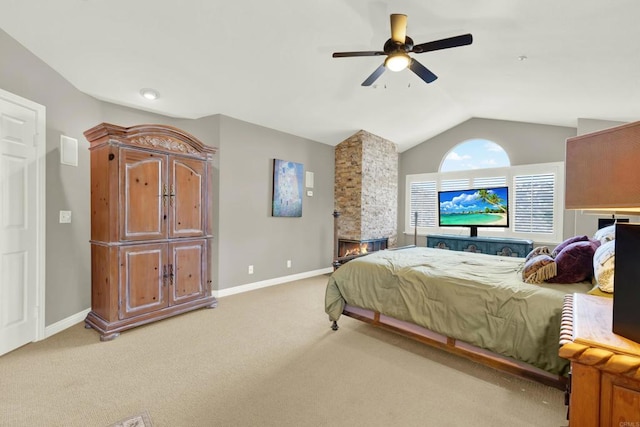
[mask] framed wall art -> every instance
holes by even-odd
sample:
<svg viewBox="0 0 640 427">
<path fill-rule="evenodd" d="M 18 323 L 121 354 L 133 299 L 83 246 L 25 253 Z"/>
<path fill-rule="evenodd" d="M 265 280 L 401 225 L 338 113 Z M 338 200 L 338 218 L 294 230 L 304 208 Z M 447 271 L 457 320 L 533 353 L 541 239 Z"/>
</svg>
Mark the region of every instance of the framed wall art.
<svg viewBox="0 0 640 427">
<path fill-rule="evenodd" d="M 302 164 L 278 159 L 274 159 L 273 168 L 273 186 L 272 209 L 272 216 L 277 217 L 302 217 L 302 212 L 303 181 L 304 179 Z"/>
</svg>

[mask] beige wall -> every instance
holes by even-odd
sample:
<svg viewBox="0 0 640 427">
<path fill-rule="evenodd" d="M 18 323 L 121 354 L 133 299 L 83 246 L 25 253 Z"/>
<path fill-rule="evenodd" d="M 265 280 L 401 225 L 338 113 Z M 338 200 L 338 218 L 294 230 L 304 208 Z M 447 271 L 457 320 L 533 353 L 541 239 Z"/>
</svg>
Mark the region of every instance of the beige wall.
<svg viewBox="0 0 640 427">
<path fill-rule="evenodd" d="M 225 289 L 237 286 L 330 267 L 333 255 L 333 147 L 231 118 L 222 115 L 220 119 L 220 183 L 219 230 L 218 237 L 220 270 L 218 276 L 218 289 Z M 314 172 L 313 196 L 303 195 L 302 218 L 271 217 L 272 178 L 274 158 L 302 163 L 305 171 Z M 248 275 L 248 265 L 254 265 L 254 275 Z M 286 260 L 292 260 L 292 268 L 286 268 Z"/>
</svg>

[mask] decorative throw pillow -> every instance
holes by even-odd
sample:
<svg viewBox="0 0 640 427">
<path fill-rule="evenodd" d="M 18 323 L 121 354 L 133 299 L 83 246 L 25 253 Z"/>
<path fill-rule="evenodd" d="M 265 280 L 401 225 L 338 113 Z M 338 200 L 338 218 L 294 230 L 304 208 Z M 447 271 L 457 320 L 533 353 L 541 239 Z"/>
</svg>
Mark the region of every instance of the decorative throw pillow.
<svg viewBox="0 0 640 427">
<path fill-rule="evenodd" d="M 614 276 L 615 254 L 615 240 L 611 240 L 604 243 L 598 248 L 596 249 L 593 260 L 594 276 L 598 287 L 602 292 L 613 293 L 614 291 Z"/>
<path fill-rule="evenodd" d="M 550 251 L 548 247 L 546 246 L 538 246 L 540 247 L 536 247 L 531 251 L 529 253 L 525 259 L 525 263 L 531 259 L 539 255 L 543 254 L 550 255 Z"/>
<path fill-rule="evenodd" d="M 523 271 L 522 273 L 524 282 L 529 283 L 540 283 L 555 276 L 556 274 L 556 264 L 553 258 L 547 254 L 540 254 L 531 258 L 525 262 Z"/>
<path fill-rule="evenodd" d="M 607 243 L 605 242 L 611 241 L 615 239 L 615 224 L 613 224 L 602 228 L 596 231 L 592 239 L 598 240 L 602 243 Z"/>
<path fill-rule="evenodd" d="M 571 237 L 567 239 L 554 248 L 555 249 L 551 252 L 551 256 L 554 258 L 567 246 L 573 243 L 580 241 L 585 241 L 589 240 L 588 236 L 584 235 L 580 236 L 577 236 Z"/>
<path fill-rule="evenodd" d="M 578 241 L 568 245 L 561 250 L 555 258 L 557 271 L 557 275 L 546 281 L 552 283 L 575 283 L 588 280 L 593 276 L 593 260 L 595 251 L 597 247 L 596 243 L 589 241 Z"/>
</svg>

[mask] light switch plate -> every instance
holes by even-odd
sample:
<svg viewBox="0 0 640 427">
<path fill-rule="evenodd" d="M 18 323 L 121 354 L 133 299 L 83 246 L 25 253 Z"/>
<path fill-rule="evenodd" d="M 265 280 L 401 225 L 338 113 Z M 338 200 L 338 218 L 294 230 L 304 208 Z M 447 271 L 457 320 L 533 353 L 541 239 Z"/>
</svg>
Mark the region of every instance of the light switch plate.
<svg viewBox="0 0 640 427">
<path fill-rule="evenodd" d="M 71 223 L 71 211 L 65 211 L 61 210 L 60 212 L 59 210 L 59 223 Z"/>
</svg>

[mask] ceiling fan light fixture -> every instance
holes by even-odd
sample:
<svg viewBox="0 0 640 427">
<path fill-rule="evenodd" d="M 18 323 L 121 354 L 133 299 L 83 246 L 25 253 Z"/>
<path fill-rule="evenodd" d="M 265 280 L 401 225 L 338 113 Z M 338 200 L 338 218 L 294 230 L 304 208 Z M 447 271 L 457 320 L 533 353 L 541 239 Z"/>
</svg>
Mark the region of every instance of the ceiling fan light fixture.
<svg viewBox="0 0 640 427">
<path fill-rule="evenodd" d="M 382 50 L 368 51 L 335 52 L 331 55 L 335 58 L 376 56 L 387 55 L 383 63 L 361 83 L 361 86 L 371 86 L 387 69 L 397 72 L 408 68 L 422 80 L 426 83 L 431 83 L 437 79 L 436 75 L 417 60 L 409 56 L 410 53 L 418 54 L 468 45 L 472 44 L 473 38 L 471 34 L 464 34 L 432 41 L 425 43 L 415 44 L 412 38 L 406 35 L 406 26 L 407 16 L 403 14 L 391 14 L 391 38 L 384 43 Z"/>
<path fill-rule="evenodd" d="M 411 60 L 409 56 L 404 52 L 397 52 L 388 55 L 384 63 L 385 67 L 392 71 L 397 72 L 403 70 L 409 66 Z"/>
</svg>

